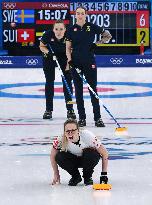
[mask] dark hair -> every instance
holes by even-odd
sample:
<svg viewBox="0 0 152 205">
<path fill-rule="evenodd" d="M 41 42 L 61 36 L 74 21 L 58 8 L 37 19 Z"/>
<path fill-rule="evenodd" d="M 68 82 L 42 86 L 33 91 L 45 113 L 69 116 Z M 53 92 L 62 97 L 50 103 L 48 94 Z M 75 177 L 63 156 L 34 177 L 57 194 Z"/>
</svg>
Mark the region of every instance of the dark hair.
<svg viewBox="0 0 152 205">
<path fill-rule="evenodd" d="M 79 6 L 76 8 L 76 12 L 78 9 L 83 9 L 85 11 L 85 15 L 87 13 L 87 9 L 83 6 Z"/>
<path fill-rule="evenodd" d="M 65 126 L 68 124 L 75 124 L 78 130 L 79 128 L 77 120 L 70 118 L 68 119 L 64 122 L 64 129 L 65 131 Z"/>
<path fill-rule="evenodd" d="M 66 27 L 66 25 L 65 25 L 63 20 L 59 19 L 58 21 L 57 19 L 53 25 L 53 29 L 55 25 L 56 24 L 60 24 L 60 23 L 64 25 L 65 29 Z"/>
</svg>

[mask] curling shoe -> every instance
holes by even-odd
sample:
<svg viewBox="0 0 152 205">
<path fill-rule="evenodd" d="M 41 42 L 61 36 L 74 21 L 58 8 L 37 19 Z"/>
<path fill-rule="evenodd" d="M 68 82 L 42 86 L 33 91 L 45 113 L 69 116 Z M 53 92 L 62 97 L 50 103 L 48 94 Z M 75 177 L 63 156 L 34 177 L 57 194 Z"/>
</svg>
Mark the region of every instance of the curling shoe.
<svg viewBox="0 0 152 205">
<path fill-rule="evenodd" d="M 79 119 L 78 123 L 79 127 L 83 127 L 86 126 L 86 119 Z"/>
<path fill-rule="evenodd" d="M 46 110 L 43 115 L 43 119 L 52 119 L 52 111 L 48 111 Z"/>
<path fill-rule="evenodd" d="M 98 127 L 105 127 L 105 125 L 102 120 L 101 118 L 97 119 L 95 122 L 95 126 Z"/>
<path fill-rule="evenodd" d="M 68 110 L 67 113 L 67 118 L 70 119 L 68 118 L 76 119 L 76 116 L 73 109 L 72 110 Z"/>
<path fill-rule="evenodd" d="M 91 178 L 87 179 L 84 179 L 84 183 L 86 186 L 91 185 L 93 185 L 93 179 Z"/>
<path fill-rule="evenodd" d="M 82 181 L 82 179 L 80 175 L 76 176 L 73 176 L 70 180 L 68 184 L 70 186 L 75 186 Z"/>
</svg>

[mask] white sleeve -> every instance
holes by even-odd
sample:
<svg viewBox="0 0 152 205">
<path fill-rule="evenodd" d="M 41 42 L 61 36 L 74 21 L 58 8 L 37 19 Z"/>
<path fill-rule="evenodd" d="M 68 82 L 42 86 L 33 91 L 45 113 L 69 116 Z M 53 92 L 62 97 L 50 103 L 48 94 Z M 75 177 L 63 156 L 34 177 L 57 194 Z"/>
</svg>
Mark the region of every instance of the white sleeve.
<svg viewBox="0 0 152 205">
<path fill-rule="evenodd" d="M 101 145 L 102 144 L 100 140 L 91 132 L 87 130 L 83 130 L 81 133 L 83 142 L 89 146 L 90 147 L 92 147 L 98 149 Z"/>
</svg>

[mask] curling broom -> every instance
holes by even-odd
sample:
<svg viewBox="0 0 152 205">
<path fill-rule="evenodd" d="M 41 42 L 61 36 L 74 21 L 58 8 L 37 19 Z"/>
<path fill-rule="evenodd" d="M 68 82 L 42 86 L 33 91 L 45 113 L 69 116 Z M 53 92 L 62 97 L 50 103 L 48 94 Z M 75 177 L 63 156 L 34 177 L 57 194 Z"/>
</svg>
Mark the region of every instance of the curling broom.
<svg viewBox="0 0 152 205">
<path fill-rule="evenodd" d="M 112 189 L 112 185 L 110 184 L 106 184 L 102 183 L 100 184 L 93 184 L 93 189 L 98 190 L 111 190 Z"/>
<path fill-rule="evenodd" d="M 128 136 L 127 129 L 126 127 L 121 127 L 120 125 L 108 109 L 103 103 L 97 94 L 87 82 L 85 78 L 85 76 L 84 78 L 81 74 L 81 70 L 77 68 L 75 68 L 77 72 L 83 81 L 83 83 L 86 83 L 88 87 L 89 90 L 93 93 L 96 98 L 97 99 L 98 99 L 101 104 L 106 111 L 112 118 L 118 127 L 115 129 L 115 135 L 122 136 Z"/>
<path fill-rule="evenodd" d="M 61 74 L 61 76 L 64 82 L 69 94 L 72 100 L 73 96 L 73 95 L 70 89 L 65 77 L 61 69 L 59 62 L 58 63 L 57 57 L 56 57 L 54 52 L 53 49 L 52 49 L 50 44 L 48 44 L 49 48 L 51 51 L 53 55 L 53 60 L 55 60 L 58 68 Z M 68 101 L 67 104 L 76 104 L 76 102 L 74 101 Z"/>
<path fill-rule="evenodd" d="M 112 189 L 112 188 L 111 184 L 106 183 L 108 182 L 107 173 L 108 172 L 101 172 L 100 180 L 100 184 L 93 184 L 93 189 L 98 190 L 108 190 Z M 101 175 L 106 174 L 103 176 Z M 104 180 L 103 178 L 104 176 Z"/>
</svg>

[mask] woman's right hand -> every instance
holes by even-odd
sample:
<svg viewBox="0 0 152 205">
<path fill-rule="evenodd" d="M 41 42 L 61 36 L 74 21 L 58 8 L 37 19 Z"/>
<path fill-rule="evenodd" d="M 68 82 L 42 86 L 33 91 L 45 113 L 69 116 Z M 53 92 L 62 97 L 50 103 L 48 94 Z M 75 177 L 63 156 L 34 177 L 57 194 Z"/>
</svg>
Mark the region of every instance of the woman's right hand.
<svg viewBox="0 0 152 205">
<path fill-rule="evenodd" d="M 55 173 L 54 176 L 53 180 L 51 184 L 51 185 L 60 184 L 60 177 L 59 173 Z"/>
</svg>

